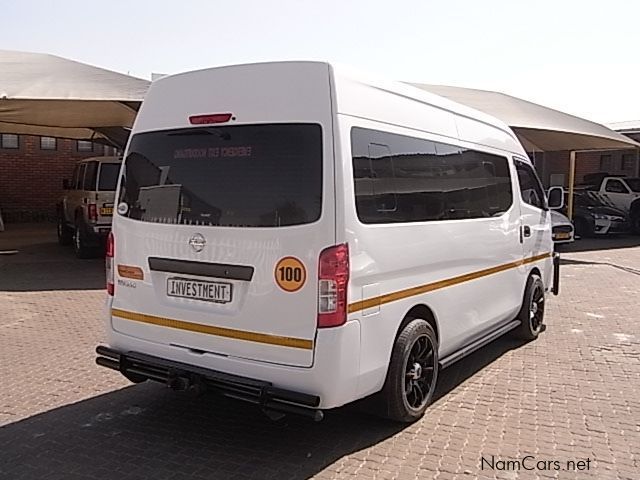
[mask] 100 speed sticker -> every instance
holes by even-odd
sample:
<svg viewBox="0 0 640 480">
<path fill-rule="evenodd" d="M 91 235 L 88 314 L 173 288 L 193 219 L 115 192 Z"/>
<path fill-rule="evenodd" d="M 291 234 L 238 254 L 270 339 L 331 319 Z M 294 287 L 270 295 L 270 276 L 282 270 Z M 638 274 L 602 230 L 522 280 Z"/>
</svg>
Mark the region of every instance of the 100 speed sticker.
<svg viewBox="0 0 640 480">
<path fill-rule="evenodd" d="M 295 292 L 301 289 L 305 284 L 307 275 L 304 264 L 298 259 L 294 257 L 289 256 L 281 259 L 277 262 L 274 272 L 275 280 L 278 286 L 283 290 L 287 292 Z"/>
</svg>

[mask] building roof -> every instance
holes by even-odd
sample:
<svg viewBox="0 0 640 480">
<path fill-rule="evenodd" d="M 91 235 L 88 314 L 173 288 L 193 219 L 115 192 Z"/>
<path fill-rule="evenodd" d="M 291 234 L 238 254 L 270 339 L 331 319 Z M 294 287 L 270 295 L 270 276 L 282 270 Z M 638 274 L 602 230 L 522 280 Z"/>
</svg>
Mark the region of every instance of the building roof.
<svg viewBox="0 0 640 480">
<path fill-rule="evenodd" d="M 487 113 L 500 119 L 512 128 L 528 151 L 588 150 L 630 148 L 639 148 L 640 144 L 629 138 L 600 124 L 515 97 L 498 92 L 457 87 L 423 84 L 412 84 L 417 87 Z"/>
</svg>

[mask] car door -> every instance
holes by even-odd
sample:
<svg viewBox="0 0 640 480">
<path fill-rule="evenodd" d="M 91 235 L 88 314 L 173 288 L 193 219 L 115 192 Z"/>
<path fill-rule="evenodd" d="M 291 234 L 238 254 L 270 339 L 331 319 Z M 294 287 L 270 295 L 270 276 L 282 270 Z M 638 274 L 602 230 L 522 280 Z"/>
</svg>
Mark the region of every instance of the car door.
<svg viewBox="0 0 640 480">
<path fill-rule="evenodd" d="M 552 249 L 550 213 L 541 183 L 532 165 L 523 159 L 513 158 L 521 193 L 521 213 L 520 240 L 523 250 L 523 264 L 520 268 L 524 275 L 528 275 L 533 263 L 544 260 L 551 262 L 550 254 Z M 549 284 L 550 278 L 544 278 L 545 285 Z M 544 268 L 542 272 L 549 272 L 551 268 Z"/>
<path fill-rule="evenodd" d="M 619 179 L 610 178 L 605 180 L 604 190 L 605 190 L 604 196 L 612 203 L 616 206 L 626 211 L 630 210 L 630 205 L 633 198 L 627 186 Z"/>
</svg>

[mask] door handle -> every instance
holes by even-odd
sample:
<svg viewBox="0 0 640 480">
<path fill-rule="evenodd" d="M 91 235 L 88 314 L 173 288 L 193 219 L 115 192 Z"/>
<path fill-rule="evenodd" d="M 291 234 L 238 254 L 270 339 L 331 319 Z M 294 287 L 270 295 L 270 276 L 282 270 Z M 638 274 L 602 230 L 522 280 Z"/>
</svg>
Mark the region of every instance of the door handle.
<svg viewBox="0 0 640 480">
<path fill-rule="evenodd" d="M 526 237 L 530 237 L 531 235 L 531 227 L 527 225 L 524 225 L 523 228 L 523 236 Z"/>
</svg>

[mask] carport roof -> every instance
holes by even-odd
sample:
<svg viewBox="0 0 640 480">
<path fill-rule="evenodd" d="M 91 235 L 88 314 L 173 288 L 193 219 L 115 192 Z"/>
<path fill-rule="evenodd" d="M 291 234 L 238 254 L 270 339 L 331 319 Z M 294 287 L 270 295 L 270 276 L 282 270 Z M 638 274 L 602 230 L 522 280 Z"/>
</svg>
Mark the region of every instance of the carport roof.
<svg viewBox="0 0 640 480">
<path fill-rule="evenodd" d="M 631 121 L 626 121 L 609 123 L 607 126 L 612 129 L 618 132 L 623 133 L 640 133 L 640 120 L 633 120 Z"/>
<path fill-rule="evenodd" d="M 150 82 L 126 75 L 48 54 L 0 50 L 0 131 L 4 133 L 18 133 L 55 136 L 71 138 L 107 137 L 106 131 L 119 131 L 119 135 L 124 134 L 123 129 L 131 127 Z"/>
<path fill-rule="evenodd" d="M 423 84 L 411 84 L 416 87 L 494 116 L 509 125 L 519 137 L 526 150 L 533 151 L 584 150 L 638 148 L 640 144 L 625 136 L 597 123 L 508 95 L 504 93 L 458 87 Z"/>
</svg>

